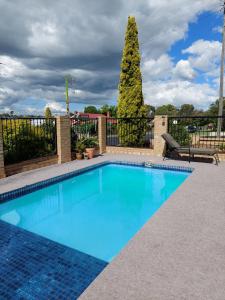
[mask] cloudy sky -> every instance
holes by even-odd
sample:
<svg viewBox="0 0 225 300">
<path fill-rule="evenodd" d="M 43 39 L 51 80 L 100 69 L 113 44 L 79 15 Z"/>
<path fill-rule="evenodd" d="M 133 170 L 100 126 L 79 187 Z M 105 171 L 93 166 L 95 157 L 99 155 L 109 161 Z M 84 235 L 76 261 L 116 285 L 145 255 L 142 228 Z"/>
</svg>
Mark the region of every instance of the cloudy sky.
<svg viewBox="0 0 225 300">
<path fill-rule="evenodd" d="M 205 108 L 217 98 L 218 92 L 222 18 L 219 12 L 221 0 L 112 0 L 66 0 L 62 1 L 44 0 L 0 0 L 0 63 L 0 112 L 7 112 L 12 110 L 16 113 L 42 113 L 45 107 L 49 106 L 56 113 L 65 113 L 64 75 L 71 74 L 75 79 L 70 88 L 71 110 L 81 110 L 86 105 L 116 104 L 121 57 L 128 15 L 135 15 L 139 30 L 140 49 L 142 57 L 143 88 L 145 103 L 157 106 L 168 103 L 178 106 L 184 103 L 191 103 L 200 108 Z"/>
</svg>

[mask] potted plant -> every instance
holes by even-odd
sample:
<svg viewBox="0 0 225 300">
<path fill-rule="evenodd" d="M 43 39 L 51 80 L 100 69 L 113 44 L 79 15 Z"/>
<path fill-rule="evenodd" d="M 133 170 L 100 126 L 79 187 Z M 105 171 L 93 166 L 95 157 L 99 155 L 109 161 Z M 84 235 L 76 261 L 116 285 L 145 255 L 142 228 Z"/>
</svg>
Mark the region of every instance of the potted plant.
<svg viewBox="0 0 225 300">
<path fill-rule="evenodd" d="M 83 154 L 85 150 L 85 145 L 83 140 L 78 140 L 76 144 L 76 159 L 81 160 L 83 158 Z"/>
<path fill-rule="evenodd" d="M 93 158 L 95 155 L 95 149 L 98 145 L 98 141 L 97 138 L 88 138 L 86 139 L 85 139 L 84 143 L 86 148 L 86 152 L 88 156 L 89 159 Z"/>
</svg>

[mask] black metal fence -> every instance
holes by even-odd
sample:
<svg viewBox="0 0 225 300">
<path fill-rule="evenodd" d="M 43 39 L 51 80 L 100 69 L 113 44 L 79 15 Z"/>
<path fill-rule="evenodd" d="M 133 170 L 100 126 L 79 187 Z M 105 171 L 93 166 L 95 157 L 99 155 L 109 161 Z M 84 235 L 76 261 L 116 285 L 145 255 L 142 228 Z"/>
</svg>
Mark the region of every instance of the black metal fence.
<svg viewBox="0 0 225 300">
<path fill-rule="evenodd" d="M 97 139 L 98 135 L 98 118 L 89 118 L 91 119 L 83 118 L 71 118 L 71 147 L 72 151 L 75 151 L 76 144 L 77 140 L 85 138 L 96 137 Z"/>
<path fill-rule="evenodd" d="M 1 118 L 1 122 L 3 135 L 3 140 L 4 160 L 6 165 L 20 162 L 26 160 L 45 156 L 55 154 L 57 153 L 56 138 L 56 118 L 50 118 L 47 119 L 43 118 Z"/>
<path fill-rule="evenodd" d="M 107 118 L 106 123 L 106 142 L 107 146 L 125 147 L 148 148 L 153 148 L 154 130 L 154 118 Z"/>
<path fill-rule="evenodd" d="M 225 116 L 221 117 L 213 116 L 196 116 L 178 117 L 174 117 L 169 117 L 168 122 L 169 129 L 168 130 L 169 132 L 176 140 L 181 146 L 191 146 L 197 148 L 204 147 L 211 148 L 215 148 L 224 154 L 225 150 Z M 217 134 L 217 127 L 218 119 L 222 120 L 222 126 L 220 134 Z"/>
</svg>

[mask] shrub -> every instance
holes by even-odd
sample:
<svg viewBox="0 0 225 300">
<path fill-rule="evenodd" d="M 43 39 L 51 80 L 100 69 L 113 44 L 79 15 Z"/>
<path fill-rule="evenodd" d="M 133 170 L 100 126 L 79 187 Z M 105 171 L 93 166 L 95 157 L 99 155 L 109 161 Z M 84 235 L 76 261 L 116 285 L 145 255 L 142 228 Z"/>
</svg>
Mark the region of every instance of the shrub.
<svg viewBox="0 0 225 300">
<path fill-rule="evenodd" d="M 83 139 L 81 139 L 77 141 L 76 144 L 76 152 L 82 154 L 85 150 L 86 147 Z"/>
<path fill-rule="evenodd" d="M 91 138 L 85 138 L 83 141 L 84 144 L 86 148 L 94 148 L 98 146 L 98 139 L 93 137 Z"/>
<path fill-rule="evenodd" d="M 170 129 L 170 132 L 174 139 L 182 146 L 190 146 L 192 139 L 185 126 L 180 124 L 179 125 L 175 124 L 173 124 Z"/>
<path fill-rule="evenodd" d="M 16 120 L 14 126 L 7 126 L 3 122 L 3 137 L 4 149 L 5 163 L 7 164 L 16 163 L 22 161 L 31 159 L 47 155 L 53 153 L 55 149 L 54 144 L 55 143 L 51 137 L 50 132 L 47 132 L 45 128 L 45 124 L 38 127 L 25 122 L 19 120 L 17 123 Z"/>
</svg>

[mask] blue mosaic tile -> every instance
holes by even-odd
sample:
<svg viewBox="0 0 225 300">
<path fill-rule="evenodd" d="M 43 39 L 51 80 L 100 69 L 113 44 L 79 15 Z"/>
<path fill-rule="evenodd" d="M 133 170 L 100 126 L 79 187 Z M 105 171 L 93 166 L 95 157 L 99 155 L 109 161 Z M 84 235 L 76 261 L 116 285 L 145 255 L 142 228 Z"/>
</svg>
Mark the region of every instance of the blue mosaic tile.
<svg viewBox="0 0 225 300">
<path fill-rule="evenodd" d="M 188 172 L 190 173 L 194 171 L 194 168 L 181 166 L 176 166 L 160 164 L 156 164 L 149 162 L 145 162 L 145 167 L 149 167 L 151 168 L 158 169 L 171 170 L 175 171 Z"/>
<path fill-rule="evenodd" d="M 19 299 L 29 300 L 33 299 L 37 300 L 54 299 L 77 299 L 87 287 L 106 266 L 107 263 L 94 257 L 49 240 L 45 238 L 17 227 L 1 221 L 0 222 L 0 300 Z"/>
<path fill-rule="evenodd" d="M 18 197 L 32 192 L 43 188 L 56 183 L 70 178 L 86 172 L 92 169 L 95 169 L 101 166 L 108 164 L 110 162 L 103 162 L 97 164 L 93 166 L 87 167 L 80 169 L 61 175 L 33 184 L 29 185 L 16 189 L 15 190 L 0 194 L 0 201 L 1 203 L 14 199 Z"/>
</svg>

